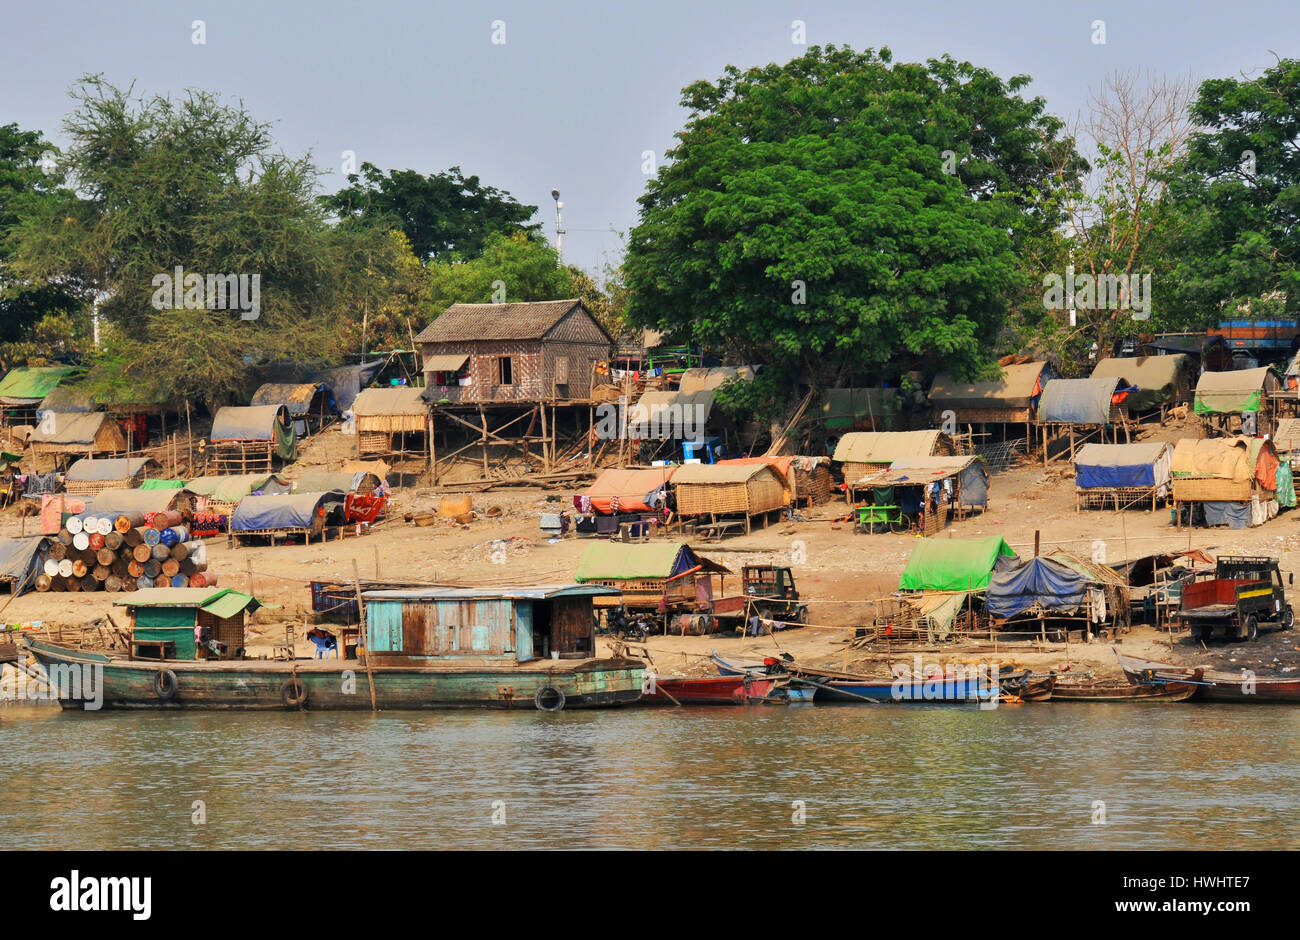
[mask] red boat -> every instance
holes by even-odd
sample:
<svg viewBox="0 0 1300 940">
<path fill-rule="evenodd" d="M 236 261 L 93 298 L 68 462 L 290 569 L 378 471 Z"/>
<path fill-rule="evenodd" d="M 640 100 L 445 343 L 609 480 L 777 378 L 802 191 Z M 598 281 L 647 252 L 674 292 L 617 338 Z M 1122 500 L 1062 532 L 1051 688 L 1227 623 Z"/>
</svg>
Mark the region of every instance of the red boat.
<svg viewBox="0 0 1300 940">
<path fill-rule="evenodd" d="M 737 676 L 683 677 L 662 677 L 647 673 L 641 703 L 651 705 L 741 705 L 766 699 L 773 690 L 776 680 L 743 675 Z"/>
</svg>

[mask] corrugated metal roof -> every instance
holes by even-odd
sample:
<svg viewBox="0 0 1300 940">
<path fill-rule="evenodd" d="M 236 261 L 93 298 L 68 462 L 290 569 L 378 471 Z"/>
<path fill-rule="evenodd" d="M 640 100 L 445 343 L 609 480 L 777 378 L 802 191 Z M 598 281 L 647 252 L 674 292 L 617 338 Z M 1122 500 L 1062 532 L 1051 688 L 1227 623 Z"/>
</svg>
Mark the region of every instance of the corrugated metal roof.
<svg viewBox="0 0 1300 940">
<path fill-rule="evenodd" d="M 413 600 L 436 601 L 506 599 L 533 600 L 544 600 L 562 596 L 607 596 L 621 594 L 619 589 L 593 585 L 572 583 L 556 585 L 514 587 L 440 587 L 369 591 L 362 594 L 364 600 Z"/>
<path fill-rule="evenodd" d="M 571 311 L 582 303 L 579 298 L 549 301 L 499 304 L 453 304 L 415 337 L 417 343 L 540 339 Z"/>
</svg>

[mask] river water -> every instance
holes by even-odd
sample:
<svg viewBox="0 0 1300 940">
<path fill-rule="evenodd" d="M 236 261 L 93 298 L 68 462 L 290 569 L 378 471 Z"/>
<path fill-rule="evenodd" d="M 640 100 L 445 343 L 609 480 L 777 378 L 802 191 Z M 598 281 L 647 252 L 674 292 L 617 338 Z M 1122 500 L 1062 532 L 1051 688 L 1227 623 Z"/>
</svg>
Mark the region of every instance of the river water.
<svg viewBox="0 0 1300 940">
<path fill-rule="evenodd" d="M 1286 706 L 1045 704 L 979 709 L 972 706 L 814 706 L 539 712 L 321 713 L 75 713 L 28 705 L 0 707 L 0 849 L 679 848 L 789 848 L 1300 849 L 1300 709 Z"/>
</svg>

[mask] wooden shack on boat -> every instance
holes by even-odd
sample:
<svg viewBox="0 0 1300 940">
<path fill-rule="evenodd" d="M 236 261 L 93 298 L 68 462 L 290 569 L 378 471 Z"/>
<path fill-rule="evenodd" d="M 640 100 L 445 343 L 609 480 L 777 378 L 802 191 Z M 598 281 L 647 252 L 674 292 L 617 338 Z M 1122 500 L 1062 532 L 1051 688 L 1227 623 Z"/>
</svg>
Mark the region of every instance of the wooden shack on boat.
<svg viewBox="0 0 1300 940">
<path fill-rule="evenodd" d="M 777 470 L 786 484 L 786 502 L 790 505 L 812 506 L 830 500 L 834 489 L 834 483 L 830 468 L 829 458 L 822 456 L 762 456 L 726 459 L 716 462 L 720 465 L 768 465 Z"/>
<path fill-rule="evenodd" d="M 428 446 L 429 408 L 421 396 L 425 389 L 403 386 L 396 387 L 365 389 L 357 397 L 352 407 L 359 454 L 390 455 L 424 454 Z"/>
<path fill-rule="evenodd" d="M 366 653 L 379 666 L 425 664 L 433 660 L 462 659 L 522 663 L 540 659 L 588 659 L 596 656 L 593 597 L 617 595 L 619 589 L 590 584 L 576 584 L 504 588 L 428 588 L 363 592 L 366 626 Z"/>
<path fill-rule="evenodd" d="M 71 465 L 64 476 L 65 490 L 70 496 L 83 497 L 93 496 L 107 489 L 137 489 L 150 471 L 160 467 L 156 460 L 144 457 L 122 458 L 95 458 L 85 457 Z"/>
<path fill-rule="evenodd" d="M 130 659 L 195 660 L 200 659 L 227 660 L 244 658 L 246 617 L 262 605 L 253 596 L 226 588 L 185 588 L 159 588 L 130 594 L 114 600 L 114 606 L 126 608 L 130 622 L 131 638 Z"/>
<path fill-rule="evenodd" d="M 870 473 L 885 469 L 897 459 L 952 455 L 956 452 L 952 439 L 940 430 L 919 430 L 888 432 L 853 432 L 845 434 L 838 441 L 832 460 L 840 465 L 845 483 L 850 483 Z"/>
<path fill-rule="evenodd" d="M 67 366 L 49 366 L 45 367 L 17 367 L 8 371 L 0 381 L 0 426 L 11 426 L 37 423 L 36 413 L 41 403 L 57 386 L 75 373 L 77 369 Z"/>
<path fill-rule="evenodd" d="M 714 524 L 721 517 L 743 517 L 745 532 L 751 532 L 753 517 L 760 517 L 766 522 L 768 514 L 779 510 L 786 505 L 785 484 L 779 473 L 772 467 L 764 464 L 749 464 L 728 466 L 713 464 L 687 464 L 676 470 L 671 482 L 676 498 L 678 516 L 683 518 L 708 516 Z"/>
<path fill-rule="evenodd" d="M 297 438 L 289 411 L 284 405 L 229 407 L 220 408 L 214 418 L 210 436 L 209 465 L 220 474 L 271 472 L 276 461 L 291 462 L 297 458 Z"/>
<path fill-rule="evenodd" d="M 1125 378 L 1137 389 L 1125 399 L 1131 417 L 1157 413 L 1163 418 L 1167 409 L 1177 404 L 1190 402 L 1196 382 L 1196 366 L 1191 357 L 1181 354 L 1126 357 L 1110 357 L 1099 361 L 1092 371 L 1092 378 Z"/>
<path fill-rule="evenodd" d="M 1135 507 L 1156 509 L 1158 501 L 1167 498 L 1171 492 L 1173 447 L 1166 441 L 1122 444 L 1087 443 L 1077 451 L 1073 464 L 1075 475 L 1076 509 L 1113 507 L 1116 511 Z"/>
<path fill-rule="evenodd" d="M 938 425 L 1000 426 L 1004 437 L 1012 433 L 1011 426 L 1024 425 L 1026 443 L 1030 437 L 1030 427 L 1036 419 L 1039 400 L 1045 386 L 1055 373 L 1049 363 L 1031 360 L 1018 362 L 1012 356 L 1001 368 L 1000 377 L 992 381 L 964 382 L 942 374 L 935 378 L 928 396 L 933 410 L 933 419 Z"/>
<path fill-rule="evenodd" d="M 1258 526 L 1277 515 L 1279 508 L 1277 497 L 1278 474 L 1281 463 L 1271 440 L 1239 436 L 1230 438 L 1182 439 L 1176 443 L 1172 457 L 1172 491 L 1176 523 L 1181 525 L 1186 514 L 1193 525 L 1200 518 L 1209 526 L 1226 525 L 1237 528 Z"/>
<path fill-rule="evenodd" d="M 34 456 L 51 455 L 108 455 L 125 454 L 128 447 L 127 439 L 118 423 L 106 412 L 41 412 L 28 440 L 28 447 Z"/>
<path fill-rule="evenodd" d="M 1194 411 L 1201 419 L 1206 430 L 1221 435 L 1236 433 L 1261 436 L 1274 433 L 1276 423 L 1276 409 L 1271 396 L 1281 390 L 1281 379 L 1270 366 L 1261 368 L 1203 373 L 1195 386 Z"/>
<path fill-rule="evenodd" d="M 859 526 L 862 531 L 889 531 L 897 528 L 896 523 L 904 523 L 926 535 L 931 535 L 946 527 L 953 519 L 964 519 L 975 509 L 987 509 L 990 476 L 982 459 L 974 456 L 905 457 L 895 461 L 883 470 L 873 472 L 847 484 L 850 502 L 865 499 L 874 510 L 865 514 L 871 525 Z"/>
<path fill-rule="evenodd" d="M 723 577 L 732 573 L 729 569 L 702 556 L 684 542 L 619 543 L 605 542 L 591 545 L 583 555 L 574 578 L 575 582 L 617 588 L 620 594 L 595 599 L 596 607 L 613 606 L 654 611 L 708 609 L 715 596 L 713 575 Z M 719 582 L 717 594 L 721 594 L 722 586 Z"/>
<path fill-rule="evenodd" d="M 294 384 L 282 383 L 265 383 L 255 391 L 249 403 L 255 407 L 277 405 L 284 405 L 293 421 L 296 436 L 300 439 L 315 433 L 339 416 L 339 409 L 332 391 L 329 387 L 320 383 L 307 382 Z"/>
<path fill-rule="evenodd" d="M 324 540 L 331 504 L 344 504 L 345 494 L 339 491 L 248 496 L 240 501 L 230 519 L 230 534 L 236 542 L 249 537 L 257 536 L 269 538 L 273 546 L 276 540 L 300 537 L 309 542 L 314 537 Z"/>
</svg>

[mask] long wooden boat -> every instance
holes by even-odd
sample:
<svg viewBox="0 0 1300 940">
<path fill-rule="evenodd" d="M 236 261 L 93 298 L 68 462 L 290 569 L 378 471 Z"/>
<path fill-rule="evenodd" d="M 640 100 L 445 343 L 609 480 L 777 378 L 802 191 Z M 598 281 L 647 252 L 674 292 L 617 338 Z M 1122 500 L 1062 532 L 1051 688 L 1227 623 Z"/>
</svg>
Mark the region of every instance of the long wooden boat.
<svg viewBox="0 0 1300 940">
<path fill-rule="evenodd" d="M 44 668 L 63 708 L 152 708 L 309 709 L 372 710 L 371 681 L 376 709 L 411 709 L 476 707 L 554 710 L 631 704 L 641 698 L 645 663 L 628 659 L 538 660 L 522 663 L 463 662 L 422 665 L 375 665 L 369 670 L 355 660 L 135 660 L 69 648 L 31 637 L 24 639 L 26 649 Z"/>
<path fill-rule="evenodd" d="M 640 703 L 647 705 L 742 705 L 767 700 L 777 685 L 777 680 L 746 675 L 697 677 L 664 677 L 647 675 L 647 683 Z"/>
<path fill-rule="evenodd" d="M 1191 698 L 1197 688 L 1194 684 L 1181 682 L 1155 683 L 1136 685 L 1116 679 L 1074 680 L 1059 677 L 1052 691 L 1052 702 L 1083 702 L 1106 703 L 1135 702 L 1180 702 Z"/>
<path fill-rule="evenodd" d="M 1155 682 L 1184 681 L 1193 682 L 1194 699 L 1199 701 L 1240 702 L 1271 702 L 1294 703 L 1300 702 L 1300 677 L 1259 677 L 1241 674 L 1235 675 L 1210 671 L 1200 667 L 1184 667 L 1127 656 L 1112 647 L 1127 680 L 1135 684 Z"/>
<path fill-rule="evenodd" d="M 999 684 L 984 676 L 877 679 L 834 671 L 802 666 L 792 662 L 776 661 L 770 663 L 751 660 L 726 659 L 713 652 L 712 657 L 715 666 L 725 675 L 759 675 L 788 674 L 801 684 L 815 688 L 814 701 L 821 703 L 905 702 L 910 703 L 960 703 L 991 700 L 1001 694 Z"/>
</svg>

